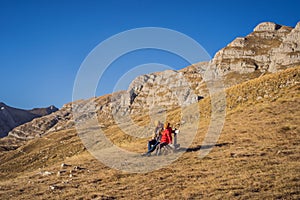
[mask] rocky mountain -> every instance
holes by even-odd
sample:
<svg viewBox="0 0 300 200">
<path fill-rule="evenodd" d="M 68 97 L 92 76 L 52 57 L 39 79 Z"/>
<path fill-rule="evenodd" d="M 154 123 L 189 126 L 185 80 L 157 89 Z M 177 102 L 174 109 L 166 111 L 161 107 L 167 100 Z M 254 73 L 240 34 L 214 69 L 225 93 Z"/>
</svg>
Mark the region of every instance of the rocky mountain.
<svg viewBox="0 0 300 200">
<path fill-rule="evenodd" d="M 143 110 L 150 110 L 159 105 L 160 107 L 183 106 L 191 104 L 196 102 L 209 94 L 207 83 L 217 77 L 222 78 L 225 89 L 239 83 L 258 77 L 267 73 L 273 72 L 298 65 L 300 64 L 300 21 L 295 28 L 280 25 L 270 22 L 263 22 L 255 27 L 252 33 L 244 37 L 239 37 L 235 39 L 222 49 L 218 51 L 211 61 L 207 62 L 197 63 L 178 71 L 172 70 L 144 75 L 136 78 L 129 87 L 119 105 L 126 108 L 132 113 L 137 113 Z M 209 77 L 205 73 L 209 71 L 213 74 Z"/>
<path fill-rule="evenodd" d="M 24 140 L 32 139 L 36 137 L 39 137 L 49 131 L 56 125 L 55 131 L 56 130 L 60 129 L 60 124 L 64 124 L 64 128 L 68 126 L 68 123 L 66 123 L 66 120 L 71 120 L 70 115 L 71 111 L 70 107 L 66 106 L 59 110 L 57 108 L 53 109 L 56 111 L 51 112 L 46 115 L 40 116 L 27 123 L 23 123 L 22 125 L 18 126 L 9 132 L 7 136 L 12 137 L 19 139 Z"/>
<path fill-rule="evenodd" d="M 225 47 L 216 53 L 212 60 L 208 62 L 197 63 L 178 71 L 172 70 L 143 75 L 136 78 L 130 85 L 127 91 L 123 91 L 101 97 L 93 98 L 87 100 L 83 100 L 67 104 L 59 111 L 24 124 L 10 131 L 9 136 L 22 139 L 31 139 L 54 131 L 67 129 L 74 126 L 74 121 L 80 121 L 97 115 L 98 120 L 102 126 L 113 123 L 117 116 L 122 116 L 118 119 L 129 120 L 129 115 L 139 115 L 143 112 L 155 112 L 159 113 L 167 108 L 179 106 L 186 106 L 196 102 L 209 95 L 208 86 L 209 82 L 218 78 L 222 78 L 222 84 L 226 88 L 269 73 L 278 71 L 293 66 L 300 65 L 300 22 L 298 22 L 295 28 L 280 25 L 270 22 L 263 22 L 255 27 L 253 32 L 246 36 L 236 38 Z M 81 115 L 74 117 L 72 114 L 72 109 L 80 110 Z"/>
<path fill-rule="evenodd" d="M 231 72 L 246 73 L 250 73 L 255 71 L 264 72 L 275 72 L 281 69 L 284 69 L 288 67 L 294 66 L 300 63 L 300 22 L 298 22 L 295 28 L 280 25 L 270 22 L 265 22 L 258 25 L 254 28 L 253 32 L 245 37 L 238 37 L 221 50 L 217 52 L 211 62 L 219 73 L 223 75 Z"/>
<path fill-rule="evenodd" d="M 2 137 L 7 136 L 8 132 L 12 130 L 14 128 L 22 124 L 29 122 L 34 119 L 43 116 L 47 115 L 58 110 L 55 106 L 50 106 L 46 108 L 35 108 L 31 110 L 27 110 L 19 109 L 8 106 L 4 103 L 0 103 L 0 137 Z"/>
</svg>

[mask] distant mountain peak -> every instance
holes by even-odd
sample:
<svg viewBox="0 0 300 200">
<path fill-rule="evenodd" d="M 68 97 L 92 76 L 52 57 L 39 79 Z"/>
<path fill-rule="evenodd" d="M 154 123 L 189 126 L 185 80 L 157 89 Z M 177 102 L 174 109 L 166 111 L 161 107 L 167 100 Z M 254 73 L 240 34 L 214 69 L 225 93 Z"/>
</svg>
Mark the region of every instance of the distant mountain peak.
<svg viewBox="0 0 300 200">
<path fill-rule="evenodd" d="M 35 108 L 31 110 L 27 110 L 15 108 L 8 106 L 4 103 L 0 101 L 0 137 L 4 137 L 7 136 L 8 132 L 12 130 L 14 128 L 25 123 L 29 122 L 35 118 L 36 118 L 47 115 L 58 110 L 55 106 L 52 105 L 46 108 Z"/>
</svg>

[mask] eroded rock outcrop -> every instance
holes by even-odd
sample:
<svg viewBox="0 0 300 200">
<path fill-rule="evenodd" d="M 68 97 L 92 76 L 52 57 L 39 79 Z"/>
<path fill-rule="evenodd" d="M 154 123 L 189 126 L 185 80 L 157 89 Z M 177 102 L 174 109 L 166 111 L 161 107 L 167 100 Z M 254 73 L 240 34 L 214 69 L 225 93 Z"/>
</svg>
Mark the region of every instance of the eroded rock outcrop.
<svg viewBox="0 0 300 200">
<path fill-rule="evenodd" d="M 128 93 L 130 101 L 126 103 L 130 103 L 131 108 L 134 113 L 136 109 L 144 108 L 148 108 L 150 109 L 158 105 L 168 107 L 178 105 L 184 106 L 193 103 L 197 102 L 197 96 L 191 88 L 189 83 L 181 72 L 170 70 L 168 70 L 163 72 L 140 76 L 133 81 L 128 90 Z"/>
<path fill-rule="evenodd" d="M 239 37 L 232 41 L 229 45 L 217 52 L 212 60 L 211 64 L 215 66 L 219 74 L 223 75 L 231 72 L 246 73 L 250 73 L 256 71 L 264 72 L 268 71 L 273 72 L 300 63 L 300 55 L 299 22 L 294 29 L 291 27 L 279 25 L 271 22 L 265 22 L 258 25 L 254 28 L 254 31 L 245 37 Z"/>
<path fill-rule="evenodd" d="M 273 50 L 271 54 L 271 62 L 270 66 L 269 71 L 274 72 L 278 71 L 278 70 L 293 66 L 298 65 L 300 64 L 300 22 L 298 22 L 296 26 L 290 33 L 286 35 L 283 40 L 279 47 Z"/>
</svg>

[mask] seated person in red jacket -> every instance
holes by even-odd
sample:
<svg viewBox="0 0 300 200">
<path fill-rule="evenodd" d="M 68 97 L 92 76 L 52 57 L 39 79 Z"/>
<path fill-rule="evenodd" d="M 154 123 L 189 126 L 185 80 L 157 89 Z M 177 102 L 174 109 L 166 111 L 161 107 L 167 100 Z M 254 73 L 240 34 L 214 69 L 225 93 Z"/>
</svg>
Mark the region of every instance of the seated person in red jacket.
<svg viewBox="0 0 300 200">
<path fill-rule="evenodd" d="M 160 153 L 161 148 L 167 145 L 172 144 L 172 128 L 171 128 L 169 123 L 165 123 L 164 126 L 164 130 L 163 130 L 160 142 L 158 146 L 158 150 L 157 155 L 161 154 Z"/>
</svg>

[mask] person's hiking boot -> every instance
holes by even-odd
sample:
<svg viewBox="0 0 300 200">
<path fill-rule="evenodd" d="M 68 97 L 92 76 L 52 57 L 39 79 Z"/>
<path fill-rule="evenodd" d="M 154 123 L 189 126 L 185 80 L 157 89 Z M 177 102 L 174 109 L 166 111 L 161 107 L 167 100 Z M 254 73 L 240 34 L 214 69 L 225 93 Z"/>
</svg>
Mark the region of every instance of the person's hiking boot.
<svg viewBox="0 0 300 200">
<path fill-rule="evenodd" d="M 174 144 L 175 150 L 178 150 L 180 148 L 180 144 L 176 144 L 175 146 Z"/>
<path fill-rule="evenodd" d="M 151 156 L 151 153 L 147 153 L 149 152 L 141 154 L 141 156 L 145 157 L 146 155 L 147 157 Z"/>
</svg>

